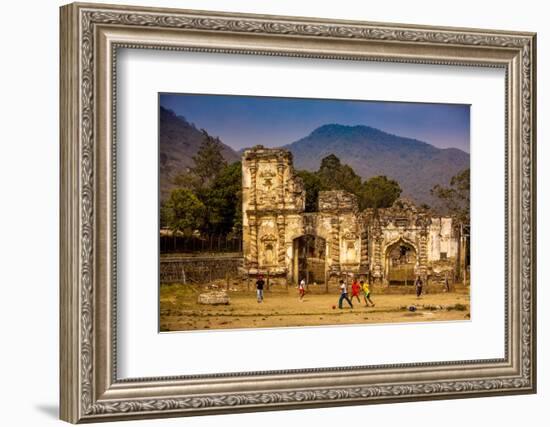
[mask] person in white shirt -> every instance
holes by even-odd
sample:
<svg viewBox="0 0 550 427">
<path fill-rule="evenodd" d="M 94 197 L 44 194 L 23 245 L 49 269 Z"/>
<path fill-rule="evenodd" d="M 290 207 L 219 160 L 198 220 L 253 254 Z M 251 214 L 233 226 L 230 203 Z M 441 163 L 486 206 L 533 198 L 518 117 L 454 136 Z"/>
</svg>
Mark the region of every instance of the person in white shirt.
<svg viewBox="0 0 550 427">
<path fill-rule="evenodd" d="M 302 302 L 305 295 L 305 291 L 306 283 L 304 279 L 302 279 L 299 284 L 298 291 L 299 289 L 299 300 Z"/>
<path fill-rule="evenodd" d="M 340 310 L 341 309 L 343 308 L 342 304 L 345 299 L 352 309 L 353 307 L 352 303 L 348 296 L 347 290 L 347 286 L 343 280 L 340 280 L 340 296 L 338 305 Z"/>
</svg>

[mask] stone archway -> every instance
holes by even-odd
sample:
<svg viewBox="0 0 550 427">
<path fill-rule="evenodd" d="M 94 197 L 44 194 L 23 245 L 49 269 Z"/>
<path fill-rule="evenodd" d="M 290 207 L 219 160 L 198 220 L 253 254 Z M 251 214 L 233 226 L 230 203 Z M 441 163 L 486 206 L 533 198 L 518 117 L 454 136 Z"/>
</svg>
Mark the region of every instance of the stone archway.
<svg viewBox="0 0 550 427">
<path fill-rule="evenodd" d="M 325 283 L 326 262 L 326 240 L 322 237 L 311 234 L 306 234 L 293 239 L 292 262 L 292 280 L 296 285 L 300 280 L 305 279 L 307 284 L 317 283 L 321 284 Z"/>
<path fill-rule="evenodd" d="M 384 269 L 386 281 L 389 285 L 413 285 L 415 278 L 415 269 L 418 258 L 418 252 L 416 247 L 413 243 L 401 238 L 396 241 L 386 246 L 385 255 L 385 267 Z"/>
</svg>

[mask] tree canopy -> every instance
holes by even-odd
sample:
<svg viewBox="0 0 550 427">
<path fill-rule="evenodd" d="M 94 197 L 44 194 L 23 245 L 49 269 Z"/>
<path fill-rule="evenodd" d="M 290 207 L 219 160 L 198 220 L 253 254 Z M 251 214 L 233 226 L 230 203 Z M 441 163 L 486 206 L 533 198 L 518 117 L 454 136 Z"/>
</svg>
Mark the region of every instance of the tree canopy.
<svg viewBox="0 0 550 427">
<path fill-rule="evenodd" d="M 316 212 L 318 209 L 318 205 L 319 191 L 324 190 L 324 186 L 322 185 L 321 178 L 314 172 L 300 170 L 295 173 L 302 179 L 304 185 L 305 193 L 306 191 L 305 210 L 307 212 Z"/>
<path fill-rule="evenodd" d="M 391 207 L 401 194 L 402 190 L 396 180 L 389 179 L 385 176 L 376 176 L 367 180 L 362 184 L 361 195 L 361 204 L 363 208 L 374 208 L 374 209 Z"/>
<path fill-rule="evenodd" d="M 239 233 L 242 228 L 242 171 L 240 162 L 236 162 L 224 167 L 210 185 L 199 192 L 199 196 L 207 208 L 205 218 L 203 229 L 206 233 L 227 234 L 232 232 Z"/>
<path fill-rule="evenodd" d="M 352 194 L 356 195 L 361 209 L 370 208 L 386 208 L 391 206 L 399 197 L 402 191 L 398 183 L 394 180 L 389 179 L 385 176 L 376 176 L 362 182 L 361 177 L 356 174 L 352 167 L 346 164 L 342 164 L 339 158 L 332 153 L 321 160 L 320 168 L 317 172 L 299 171 L 296 173 L 302 178 L 306 192 L 306 212 L 313 212 L 318 210 L 318 196 L 320 191 L 333 190 L 344 190 Z"/>
<path fill-rule="evenodd" d="M 361 179 L 350 166 L 346 164 L 342 164 L 339 158 L 333 154 L 330 155 L 322 159 L 317 175 L 320 179 L 322 190 L 344 190 L 354 194 L 359 195 L 361 191 Z"/>
<path fill-rule="evenodd" d="M 190 228 L 205 234 L 221 234 L 240 233 L 242 226 L 242 180 L 241 163 L 237 162 L 228 165 L 222 154 L 222 145 L 219 139 L 211 136 L 203 130 L 204 138 L 197 153 L 193 158 L 194 165 L 186 171 L 175 177 L 174 183 L 177 187 L 172 192 L 169 198 L 161 208 L 161 224 L 165 225 L 174 231 L 188 233 Z M 191 217 L 195 217 L 195 221 L 191 221 Z M 184 203 L 188 203 L 187 209 Z"/>
<path fill-rule="evenodd" d="M 219 138 L 211 136 L 202 128 L 203 140 L 196 155 L 193 156 L 194 166 L 191 171 L 194 176 L 198 178 L 200 185 L 208 185 L 213 180 L 214 180 L 221 171 L 227 164 L 222 154 L 222 145 Z"/>
<path fill-rule="evenodd" d="M 186 235 L 191 235 L 194 231 L 202 226 L 206 207 L 189 189 L 178 188 L 173 190 L 169 198 L 162 208 L 161 217 L 168 227 L 175 233 L 180 233 Z"/>
<path fill-rule="evenodd" d="M 470 169 L 468 168 L 451 177 L 450 184 L 448 187 L 437 185 L 432 188 L 431 194 L 438 198 L 446 210 L 463 224 L 469 224 L 470 218 Z"/>
</svg>

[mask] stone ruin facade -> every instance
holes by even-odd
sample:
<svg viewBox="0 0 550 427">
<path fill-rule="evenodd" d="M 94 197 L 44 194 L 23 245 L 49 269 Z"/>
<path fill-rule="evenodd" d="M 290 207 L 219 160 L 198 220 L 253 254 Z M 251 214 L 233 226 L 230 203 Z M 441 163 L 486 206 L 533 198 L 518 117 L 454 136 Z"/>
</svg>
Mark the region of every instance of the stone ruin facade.
<svg viewBox="0 0 550 427">
<path fill-rule="evenodd" d="M 252 276 L 262 274 L 270 277 L 272 283 L 285 282 L 295 284 L 303 278 L 309 283 L 329 283 L 347 275 L 351 275 L 368 278 L 371 282 L 387 285 L 412 283 L 416 276 L 440 280 L 443 276 L 458 279 L 465 264 L 465 244 L 449 217 L 435 217 L 404 199 L 398 199 L 391 208 L 359 211 L 357 197 L 344 191 L 323 191 L 319 192 L 318 213 L 305 213 L 305 190 L 301 179 L 295 174 L 291 153 L 283 149 L 271 149 L 257 146 L 244 152 L 242 160 L 243 184 L 243 249 L 245 273 Z"/>
</svg>

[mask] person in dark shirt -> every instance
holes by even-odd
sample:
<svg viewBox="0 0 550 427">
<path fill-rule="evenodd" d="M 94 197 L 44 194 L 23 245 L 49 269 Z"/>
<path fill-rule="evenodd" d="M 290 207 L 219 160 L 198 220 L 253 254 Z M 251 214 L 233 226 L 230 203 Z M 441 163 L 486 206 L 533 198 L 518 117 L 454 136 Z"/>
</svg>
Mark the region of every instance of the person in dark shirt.
<svg viewBox="0 0 550 427">
<path fill-rule="evenodd" d="M 423 288 L 423 282 L 419 275 L 415 281 L 416 295 L 418 299 L 422 294 Z"/>
<path fill-rule="evenodd" d="M 449 281 L 448 274 L 445 274 L 445 280 L 444 282 L 445 286 L 445 290 L 446 292 L 450 292 L 450 285 Z"/>
<path fill-rule="evenodd" d="M 264 297 L 263 293 L 264 285 L 265 283 L 262 275 L 260 275 L 257 280 L 256 283 L 257 298 L 257 302 L 259 303 L 263 302 Z"/>
</svg>

